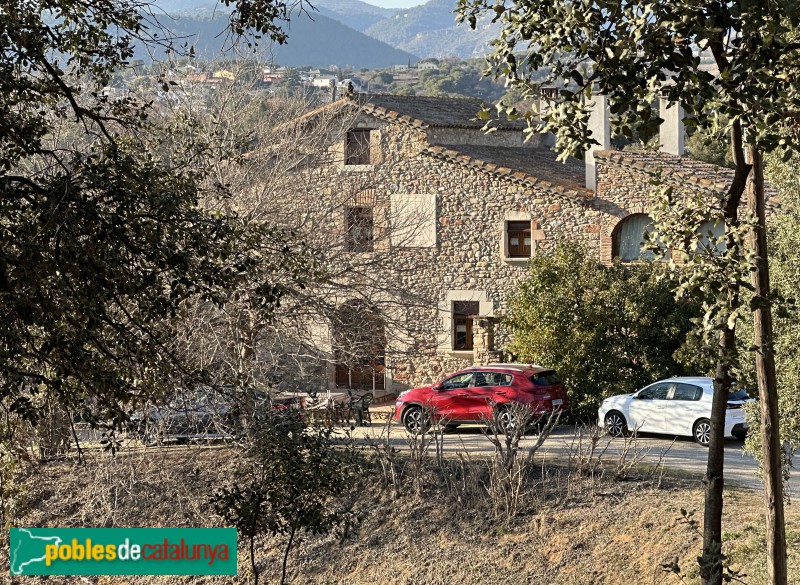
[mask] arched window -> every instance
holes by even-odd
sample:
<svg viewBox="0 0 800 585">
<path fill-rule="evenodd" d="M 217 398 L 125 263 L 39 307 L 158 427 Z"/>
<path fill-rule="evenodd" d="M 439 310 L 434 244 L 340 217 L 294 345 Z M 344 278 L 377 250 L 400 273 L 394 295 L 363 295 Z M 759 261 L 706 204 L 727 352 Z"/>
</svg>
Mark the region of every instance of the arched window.
<svg viewBox="0 0 800 585">
<path fill-rule="evenodd" d="M 703 223 L 698 229 L 698 246 L 696 250 L 698 254 L 707 254 L 711 253 L 716 256 L 724 254 L 726 247 L 726 242 L 724 238 L 725 232 L 725 226 L 724 222 L 716 220 L 710 220 Z"/>
<path fill-rule="evenodd" d="M 655 260 L 655 254 L 650 251 L 643 251 L 642 246 L 644 242 L 644 233 L 654 231 L 653 219 L 648 214 L 632 214 L 625 218 L 617 224 L 612 235 L 613 241 L 613 255 L 620 258 L 624 262 L 640 260 Z"/>
</svg>

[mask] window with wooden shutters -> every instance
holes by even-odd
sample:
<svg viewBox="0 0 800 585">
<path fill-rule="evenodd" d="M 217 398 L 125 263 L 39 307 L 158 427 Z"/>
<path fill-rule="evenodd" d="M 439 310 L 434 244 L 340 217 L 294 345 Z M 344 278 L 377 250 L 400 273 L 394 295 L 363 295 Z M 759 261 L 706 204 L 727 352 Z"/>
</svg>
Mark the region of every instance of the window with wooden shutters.
<svg viewBox="0 0 800 585">
<path fill-rule="evenodd" d="M 345 161 L 345 165 L 367 165 L 372 164 L 370 153 L 371 135 L 371 130 L 367 129 L 355 129 L 347 132 L 346 138 Z"/>
<path fill-rule="evenodd" d="M 374 222 L 373 207 L 348 207 L 346 210 L 346 219 L 347 227 L 345 246 L 347 251 L 354 252 L 369 252 L 373 251 L 374 236 Z"/>
<path fill-rule="evenodd" d="M 507 221 L 507 236 L 508 258 L 530 258 L 532 248 L 531 221 Z"/>
<path fill-rule="evenodd" d="M 473 350 L 473 333 L 472 328 L 473 318 L 479 314 L 480 306 L 479 301 L 453 301 L 453 316 L 452 320 L 453 326 L 453 349 L 469 351 Z"/>
</svg>

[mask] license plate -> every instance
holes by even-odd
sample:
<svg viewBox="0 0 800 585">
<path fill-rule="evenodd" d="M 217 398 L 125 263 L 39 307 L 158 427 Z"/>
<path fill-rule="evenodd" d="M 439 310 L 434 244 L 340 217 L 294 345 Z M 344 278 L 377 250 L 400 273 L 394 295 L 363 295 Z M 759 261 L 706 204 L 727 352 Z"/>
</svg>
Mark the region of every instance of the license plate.
<svg viewBox="0 0 800 585">
<path fill-rule="evenodd" d="M 563 400 L 561 399 L 556 399 L 552 400 L 552 405 L 555 406 L 562 406 L 563 404 Z"/>
</svg>

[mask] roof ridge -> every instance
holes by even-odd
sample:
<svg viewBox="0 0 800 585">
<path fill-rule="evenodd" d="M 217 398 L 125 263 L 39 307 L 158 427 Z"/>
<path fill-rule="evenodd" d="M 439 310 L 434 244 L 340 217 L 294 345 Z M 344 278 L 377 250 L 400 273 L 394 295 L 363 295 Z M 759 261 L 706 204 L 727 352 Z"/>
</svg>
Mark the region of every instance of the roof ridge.
<svg viewBox="0 0 800 585">
<path fill-rule="evenodd" d="M 489 104 L 491 103 L 480 96 L 439 96 L 417 95 L 407 95 L 386 93 L 368 92 L 354 92 L 350 98 L 358 96 L 373 96 L 390 97 L 394 99 L 426 99 L 443 100 L 441 99 L 468 101 L 480 101 Z"/>
</svg>

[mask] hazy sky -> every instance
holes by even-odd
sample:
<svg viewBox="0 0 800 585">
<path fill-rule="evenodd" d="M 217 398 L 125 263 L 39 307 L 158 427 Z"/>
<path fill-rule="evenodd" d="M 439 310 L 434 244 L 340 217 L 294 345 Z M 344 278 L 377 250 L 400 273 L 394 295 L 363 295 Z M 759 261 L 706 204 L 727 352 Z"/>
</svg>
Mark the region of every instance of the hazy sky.
<svg viewBox="0 0 800 585">
<path fill-rule="evenodd" d="M 407 8 L 423 4 L 427 2 L 427 0 L 361 0 L 370 4 L 386 8 Z"/>
</svg>

